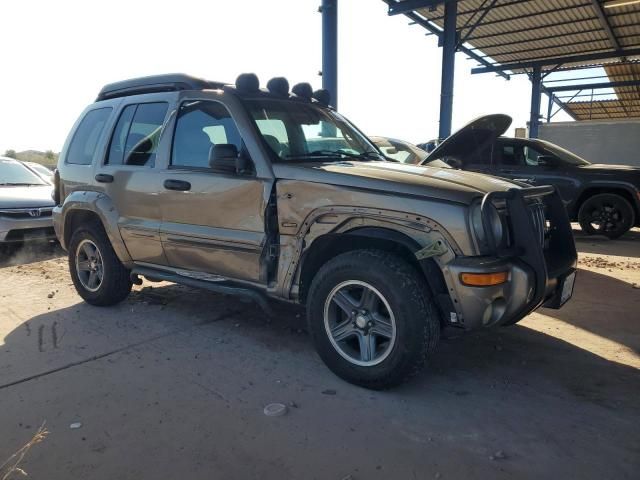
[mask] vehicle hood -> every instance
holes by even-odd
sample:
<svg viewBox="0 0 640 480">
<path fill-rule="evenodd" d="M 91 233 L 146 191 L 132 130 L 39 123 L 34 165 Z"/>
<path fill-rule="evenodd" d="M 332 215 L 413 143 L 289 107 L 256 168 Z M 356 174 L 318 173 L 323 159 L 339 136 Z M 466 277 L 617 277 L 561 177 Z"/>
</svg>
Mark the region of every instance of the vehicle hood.
<svg viewBox="0 0 640 480">
<path fill-rule="evenodd" d="M 339 162 L 317 162 L 279 163 L 273 165 L 275 175 L 279 179 L 298 180 L 372 190 L 401 195 L 416 195 L 468 204 L 474 199 L 492 191 L 505 191 L 511 188 L 519 188 L 517 184 L 500 178 L 478 173 L 452 169 L 390 162 L 372 161 L 368 162 L 356 161 L 343 161 Z"/>
<path fill-rule="evenodd" d="M 601 173 L 607 173 L 609 172 L 617 174 L 623 174 L 624 172 L 635 173 L 640 173 L 640 166 L 622 165 L 598 164 L 591 164 L 589 165 L 583 165 L 579 166 L 580 169 L 586 171 L 591 171 Z"/>
<path fill-rule="evenodd" d="M 15 208 L 23 208 L 42 207 L 55 206 L 52 197 L 53 186 L 49 185 L 35 185 L 33 186 L 0 186 L 0 209 Z"/>
<path fill-rule="evenodd" d="M 425 164 L 433 160 L 449 156 L 453 156 L 467 152 L 471 149 L 478 149 L 493 142 L 507 131 L 512 122 L 512 117 L 502 114 L 491 114 L 474 119 L 448 137 L 437 146 L 422 163 Z"/>
</svg>

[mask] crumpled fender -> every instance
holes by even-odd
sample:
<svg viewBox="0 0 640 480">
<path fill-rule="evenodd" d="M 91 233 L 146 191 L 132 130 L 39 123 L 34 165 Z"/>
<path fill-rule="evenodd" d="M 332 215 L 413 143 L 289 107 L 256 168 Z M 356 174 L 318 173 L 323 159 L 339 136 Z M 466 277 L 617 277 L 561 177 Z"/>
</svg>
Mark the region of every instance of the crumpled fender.
<svg viewBox="0 0 640 480">
<path fill-rule="evenodd" d="M 312 210 L 295 236 L 281 236 L 279 269 L 278 276 L 279 294 L 287 298 L 295 294 L 305 256 L 317 239 L 327 234 L 357 234 L 358 230 L 363 229 L 370 231 L 374 229 L 391 231 L 405 236 L 416 244 L 414 253 L 421 259 L 432 257 L 439 265 L 443 266 L 462 253 L 453 239 L 441 225 L 426 217 L 418 217 L 400 212 L 358 207 L 324 207 Z"/>
</svg>

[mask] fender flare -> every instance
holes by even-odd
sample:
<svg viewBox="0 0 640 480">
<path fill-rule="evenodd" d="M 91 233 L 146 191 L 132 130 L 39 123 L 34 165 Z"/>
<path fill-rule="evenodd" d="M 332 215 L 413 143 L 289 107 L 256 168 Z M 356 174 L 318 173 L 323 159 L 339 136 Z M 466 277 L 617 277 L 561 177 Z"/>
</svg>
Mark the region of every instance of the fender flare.
<svg viewBox="0 0 640 480">
<path fill-rule="evenodd" d="M 590 189 L 601 189 L 624 190 L 629 194 L 632 200 L 632 206 L 636 212 L 640 215 L 640 190 L 634 185 L 628 182 L 600 180 L 590 183 L 584 186 L 579 192 L 576 199 L 575 211 L 576 217 L 580 206 L 577 202 L 578 199 L 582 199 L 583 195 Z"/>
<path fill-rule="evenodd" d="M 111 198 L 107 195 L 101 192 L 82 190 L 76 190 L 69 194 L 65 199 L 61 207 L 59 216 L 60 220 L 57 226 L 58 232 L 58 237 L 63 247 L 68 248 L 65 240 L 70 232 L 65 231 L 68 225 L 69 219 L 76 213 L 80 211 L 87 212 L 91 212 L 97 215 L 101 222 L 112 246 L 119 259 L 124 263 L 133 262 L 121 236 L 118 224 L 119 214 Z"/>
<path fill-rule="evenodd" d="M 414 254 L 421 249 L 435 242 L 446 247 L 434 260 L 442 266 L 448 263 L 462 252 L 448 232 L 439 224 L 428 218 L 411 216 L 406 213 L 376 209 L 345 207 L 327 207 L 314 210 L 306 218 L 303 226 L 294 237 L 281 238 L 280 252 L 283 258 L 290 261 L 281 262 L 278 278 L 279 295 L 285 298 L 297 297 L 301 272 L 308 252 L 316 240 L 328 234 L 360 235 L 364 233 L 374 238 L 396 241 L 405 246 Z"/>
</svg>

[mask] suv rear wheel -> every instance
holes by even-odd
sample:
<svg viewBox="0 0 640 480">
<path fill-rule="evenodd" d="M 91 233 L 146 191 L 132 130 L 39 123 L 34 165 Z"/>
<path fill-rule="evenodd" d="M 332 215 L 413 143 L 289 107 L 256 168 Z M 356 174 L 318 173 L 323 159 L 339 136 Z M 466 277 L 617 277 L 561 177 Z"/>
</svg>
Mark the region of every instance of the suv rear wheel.
<svg viewBox="0 0 640 480">
<path fill-rule="evenodd" d="M 635 220 L 635 214 L 632 206 L 626 199 L 621 196 L 616 194 L 605 193 L 595 195 L 587 199 L 582 205 L 579 210 L 578 219 L 582 230 L 589 235 L 600 234 L 604 235 L 611 239 L 615 239 L 621 236 L 634 226 Z"/>
<path fill-rule="evenodd" d="M 79 295 L 87 302 L 93 305 L 100 306 L 114 305 L 125 299 L 131 291 L 132 283 L 130 279 L 130 272 L 125 268 L 117 257 L 101 225 L 96 223 L 89 223 L 75 230 L 69 244 L 69 268 L 73 283 Z"/>
<path fill-rule="evenodd" d="M 440 324 L 425 281 L 416 270 L 399 256 L 378 250 L 358 250 L 341 254 L 323 265 L 314 278 L 308 296 L 307 304 L 309 327 L 315 346 L 321 358 L 334 373 L 347 381 L 367 388 L 382 389 L 394 386 L 407 380 L 422 368 L 428 355 L 434 351 L 439 339 Z"/>
</svg>

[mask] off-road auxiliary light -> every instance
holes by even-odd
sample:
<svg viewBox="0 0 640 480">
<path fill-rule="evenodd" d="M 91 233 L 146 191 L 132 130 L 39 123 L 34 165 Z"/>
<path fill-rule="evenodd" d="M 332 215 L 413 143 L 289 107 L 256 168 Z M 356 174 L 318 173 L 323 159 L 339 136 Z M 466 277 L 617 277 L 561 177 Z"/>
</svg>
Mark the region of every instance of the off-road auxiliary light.
<svg viewBox="0 0 640 480">
<path fill-rule="evenodd" d="M 467 286 L 480 287 L 485 287 L 498 285 L 504 283 L 508 280 L 508 272 L 493 272 L 489 273 L 460 273 L 460 279 L 463 284 Z"/>
</svg>

